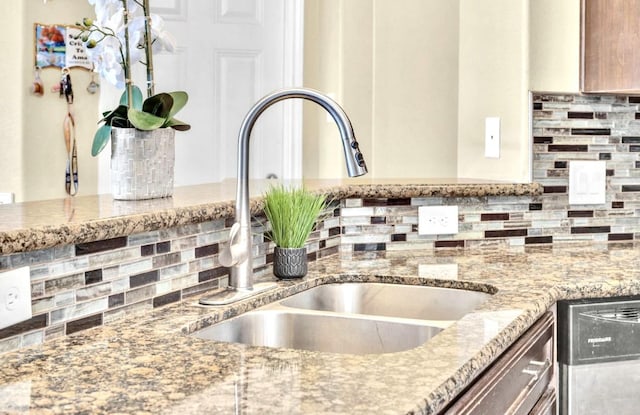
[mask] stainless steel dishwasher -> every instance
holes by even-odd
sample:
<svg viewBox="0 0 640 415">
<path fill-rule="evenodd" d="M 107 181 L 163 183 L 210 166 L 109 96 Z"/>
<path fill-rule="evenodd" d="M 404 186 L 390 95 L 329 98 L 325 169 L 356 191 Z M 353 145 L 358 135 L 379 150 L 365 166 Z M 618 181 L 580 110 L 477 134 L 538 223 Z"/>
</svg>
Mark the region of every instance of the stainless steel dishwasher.
<svg viewBox="0 0 640 415">
<path fill-rule="evenodd" d="M 560 415 L 601 415 L 605 414 L 626 415 L 635 415 L 640 413 L 640 296 L 596 299 L 558 301 L 558 346 Z"/>
</svg>

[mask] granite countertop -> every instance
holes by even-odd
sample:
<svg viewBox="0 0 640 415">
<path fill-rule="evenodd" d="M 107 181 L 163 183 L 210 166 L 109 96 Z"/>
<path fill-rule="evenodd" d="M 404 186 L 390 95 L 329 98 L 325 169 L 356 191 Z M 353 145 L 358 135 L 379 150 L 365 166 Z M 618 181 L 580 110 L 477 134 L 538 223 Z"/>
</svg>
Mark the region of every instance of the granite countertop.
<svg viewBox="0 0 640 415">
<path fill-rule="evenodd" d="M 292 414 L 398 414 L 407 413 L 434 414 L 458 394 L 558 299 L 640 294 L 640 251 L 635 243 L 622 244 L 476 250 L 454 250 L 429 254 L 418 251 L 361 253 L 345 253 L 328 257 L 310 264 L 308 277 L 294 282 L 281 282 L 278 289 L 233 306 L 213 309 L 199 306 L 195 297 L 160 308 L 153 312 L 0 356 L 0 412 L 42 414 L 189 414 L 193 413 Z M 495 292 L 487 302 L 421 346 L 404 352 L 372 355 L 352 355 L 257 347 L 215 342 L 188 337 L 186 333 L 312 286 L 333 281 L 380 281 L 392 283 L 423 284 Z"/>
<path fill-rule="evenodd" d="M 139 201 L 118 201 L 107 195 L 88 196 L 4 205 L 0 205 L 0 255 L 47 248 L 59 245 L 88 242 L 221 218 L 232 217 L 235 210 L 235 179 L 219 183 L 175 188 L 173 197 Z M 528 184 L 500 183 L 471 179 L 371 179 L 365 178 L 334 180 L 308 180 L 304 182 L 306 187 L 337 199 L 352 197 L 375 198 L 398 198 L 440 196 L 467 196 L 532 195 L 541 193 L 542 186 L 535 183 Z M 250 191 L 252 212 L 260 210 L 261 196 L 271 182 L 266 180 L 251 181 Z"/>
</svg>

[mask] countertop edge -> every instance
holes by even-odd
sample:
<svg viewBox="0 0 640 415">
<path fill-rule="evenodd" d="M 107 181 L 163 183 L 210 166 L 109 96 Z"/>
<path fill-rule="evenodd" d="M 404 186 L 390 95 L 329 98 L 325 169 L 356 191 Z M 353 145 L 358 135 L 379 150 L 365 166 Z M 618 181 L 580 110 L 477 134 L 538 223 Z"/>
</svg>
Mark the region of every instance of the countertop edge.
<svg viewBox="0 0 640 415">
<path fill-rule="evenodd" d="M 235 200 L 224 200 L 207 202 L 185 206 L 155 209 L 129 214 L 116 215 L 102 218 L 98 217 L 84 221 L 25 227 L 0 231 L 0 254 L 9 254 L 51 248 L 61 245 L 84 243 L 120 237 L 143 232 L 231 217 L 235 214 Z M 542 186 L 537 183 L 490 183 L 428 184 L 386 183 L 384 184 L 347 184 L 319 187 L 313 190 L 327 195 L 329 199 L 364 198 L 396 198 L 517 196 L 538 195 L 542 193 Z M 262 209 L 262 196 L 251 197 L 251 212 L 256 213 Z M 28 206 L 29 201 L 23 205 Z"/>
</svg>

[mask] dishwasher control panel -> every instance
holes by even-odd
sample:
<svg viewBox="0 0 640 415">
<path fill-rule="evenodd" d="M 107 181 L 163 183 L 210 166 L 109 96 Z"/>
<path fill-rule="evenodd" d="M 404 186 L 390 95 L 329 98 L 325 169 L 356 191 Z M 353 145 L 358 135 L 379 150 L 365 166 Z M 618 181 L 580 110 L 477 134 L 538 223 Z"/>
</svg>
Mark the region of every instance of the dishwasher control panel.
<svg viewBox="0 0 640 415">
<path fill-rule="evenodd" d="M 640 296 L 571 300 L 558 301 L 558 361 L 563 364 L 576 365 L 612 361 L 640 359 Z"/>
</svg>

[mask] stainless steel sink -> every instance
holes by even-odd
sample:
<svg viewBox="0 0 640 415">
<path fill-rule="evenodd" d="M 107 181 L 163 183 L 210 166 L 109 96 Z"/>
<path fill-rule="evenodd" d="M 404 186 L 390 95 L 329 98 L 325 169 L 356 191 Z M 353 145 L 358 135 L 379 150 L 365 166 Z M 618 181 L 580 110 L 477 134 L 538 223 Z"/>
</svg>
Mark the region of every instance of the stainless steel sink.
<svg viewBox="0 0 640 415">
<path fill-rule="evenodd" d="M 428 320 L 442 320 L 455 321 L 472 311 L 489 298 L 490 294 L 480 292 L 457 289 L 422 286 L 374 283 L 344 283 L 322 285 L 294 295 L 280 302 L 283 306 L 306 309 L 358 314 Z"/>
<path fill-rule="evenodd" d="M 365 354 L 392 353 L 408 350 L 421 345 L 489 298 L 491 294 L 462 290 L 432 287 L 374 283 L 346 283 L 321 285 L 193 333 L 195 337 L 209 340 L 279 348 L 290 348 L 334 353 Z"/>
<path fill-rule="evenodd" d="M 441 328 L 403 322 L 394 322 L 365 318 L 357 318 L 323 314 L 312 314 L 282 310 L 260 310 L 247 313 L 196 332 L 194 336 L 209 340 L 279 348 L 288 348 L 337 353 L 360 354 L 374 354 L 398 352 L 414 348 L 424 343 L 439 332 Z"/>
</svg>

